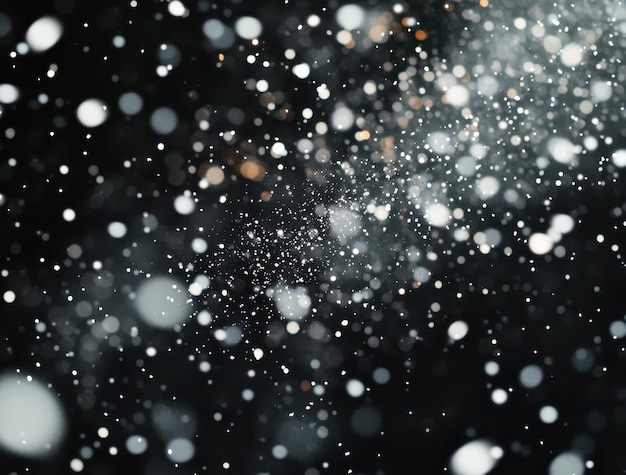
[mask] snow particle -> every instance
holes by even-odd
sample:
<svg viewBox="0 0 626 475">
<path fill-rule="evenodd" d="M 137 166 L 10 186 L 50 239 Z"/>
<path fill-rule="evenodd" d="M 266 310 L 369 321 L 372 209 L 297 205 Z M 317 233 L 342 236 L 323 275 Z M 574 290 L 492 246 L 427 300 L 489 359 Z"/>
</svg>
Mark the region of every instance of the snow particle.
<svg viewBox="0 0 626 475">
<path fill-rule="evenodd" d="M 16 454 L 29 457 L 43 457 L 52 453 L 59 445 L 65 433 L 66 427 L 66 421 L 63 409 L 57 398 L 43 383 L 18 376 L 6 374 L 0 377 L 0 422 L 0 445 L 6 449 Z"/>
<path fill-rule="evenodd" d="M 448 103 L 455 107 L 460 107 L 464 106 L 468 103 L 470 98 L 470 94 L 468 90 L 465 86 L 461 85 L 455 85 L 448 88 L 445 96 Z"/>
<path fill-rule="evenodd" d="M 195 209 L 195 203 L 193 199 L 189 196 L 185 195 L 181 195 L 176 197 L 174 201 L 174 207 L 177 212 L 182 215 L 188 215 L 192 213 Z"/>
<path fill-rule="evenodd" d="M 61 22 L 56 18 L 49 16 L 45 16 L 35 21 L 27 30 L 25 38 L 31 50 L 35 52 L 42 52 L 48 50 L 58 42 L 63 32 L 63 28 Z"/>
<path fill-rule="evenodd" d="M 485 440 L 476 440 L 467 443 L 458 449 L 452 456 L 450 460 L 450 468 L 455 475 L 484 475 L 493 469 L 499 459 L 502 455 L 502 449 Z"/>
<path fill-rule="evenodd" d="M 107 106 L 99 99 L 87 99 L 80 104 L 77 109 L 76 114 L 79 121 L 83 126 L 91 128 L 97 127 L 104 123 L 108 116 Z"/>
<path fill-rule="evenodd" d="M 558 416 L 558 411 L 552 406 L 544 406 L 540 409 L 539 416 L 542 422 L 546 424 L 552 424 L 557 420 Z"/>
<path fill-rule="evenodd" d="M 559 163 L 566 164 L 571 163 L 576 157 L 576 148 L 570 140 L 560 137 L 554 137 L 549 140 L 547 145 L 548 151 L 554 160 Z"/>
<path fill-rule="evenodd" d="M 552 249 L 554 245 L 554 240 L 547 234 L 538 232 L 531 235 L 528 240 L 528 245 L 531 251 L 532 252 L 537 255 L 543 255 L 549 253 Z"/>
<path fill-rule="evenodd" d="M 585 471 L 583 460 L 578 454 L 570 452 L 564 452 L 556 457 L 551 463 L 549 469 L 549 475 L 583 475 Z"/>
<path fill-rule="evenodd" d="M 615 151 L 614 151 L 611 156 L 611 160 L 615 166 L 619 167 L 620 168 L 626 167 L 626 149 L 620 149 Z"/>
<path fill-rule="evenodd" d="M 245 16 L 238 19 L 235 23 L 235 31 L 240 37 L 244 39 L 251 40 L 257 38 L 261 35 L 263 28 L 262 23 L 256 18 L 249 16 Z"/>
<path fill-rule="evenodd" d="M 449 224 L 451 219 L 451 215 L 450 211 L 448 207 L 442 204 L 438 203 L 433 203 L 426 206 L 424 218 L 425 217 L 429 224 L 436 227 L 444 227 Z"/>
<path fill-rule="evenodd" d="M 173 132 L 176 128 L 178 124 L 178 118 L 176 112 L 172 109 L 168 107 L 160 107 L 153 112 L 150 118 L 150 124 L 154 132 L 160 135 L 167 135 Z"/>
<path fill-rule="evenodd" d="M 365 391 L 365 387 L 363 383 L 359 380 L 355 379 L 349 379 L 346 384 L 346 390 L 349 395 L 354 398 L 358 398 L 358 397 L 362 396 Z"/>
<path fill-rule="evenodd" d="M 347 30 L 354 30 L 360 27 L 366 21 L 366 14 L 363 8 L 354 4 L 346 4 L 338 9 L 336 13 L 336 21 L 341 27 Z"/>
<path fill-rule="evenodd" d="M 452 340 L 457 341 L 461 340 L 467 335 L 469 328 L 466 322 L 462 321 L 463 320 L 459 320 L 454 322 L 449 326 L 448 331 L 448 335 Z"/>
<path fill-rule="evenodd" d="M 192 459 L 195 454 L 195 448 L 192 442 L 185 438 L 180 437 L 172 440 L 167 444 L 166 449 L 166 454 L 169 459 L 173 462 L 178 463 L 184 463 Z"/>
<path fill-rule="evenodd" d="M 137 455 L 144 453 L 148 447 L 148 443 L 146 438 L 142 436 L 138 435 L 132 435 L 127 438 L 125 445 L 127 450 L 132 454 Z"/>
<path fill-rule="evenodd" d="M 20 98 L 20 93 L 17 87 L 11 84 L 0 84 L 0 103 L 6 104 L 10 104 L 15 102 Z"/>
<path fill-rule="evenodd" d="M 136 293 L 135 306 L 141 318 L 148 324 L 158 328 L 169 329 L 185 320 L 189 314 L 189 310 L 187 302 L 186 292 L 183 292 L 184 286 L 179 280 L 172 277 L 156 276 L 146 280 L 141 283 Z"/>
<path fill-rule="evenodd" d="M 142 110 L 143 106 L 143 101 L 142 97 L 138 94 L 134 92 L 126 92 L 119 97 L 118 104 L 120 110 L 124 113 L 128 115 L 133 115 L 138 114 Z"/>
<path fill-rule="evenodd" d="M 521 370 L 519 377 L 520 382 L 525 388 L 530 389 L 537 387 L 542 382 L 543 378 L 543 370 L 539 366 L 535 365 L 528 365 Z"/>
<path fill-rule="evenodd" d="M 583 58 L 583 51 L 580 45 L 576 43 L 569 43 L 563 47 L 560 53 L 560 59 L 564 66 L 570 67 L 574 67 L 578 65 L 582 62 Z"/>
</svg>

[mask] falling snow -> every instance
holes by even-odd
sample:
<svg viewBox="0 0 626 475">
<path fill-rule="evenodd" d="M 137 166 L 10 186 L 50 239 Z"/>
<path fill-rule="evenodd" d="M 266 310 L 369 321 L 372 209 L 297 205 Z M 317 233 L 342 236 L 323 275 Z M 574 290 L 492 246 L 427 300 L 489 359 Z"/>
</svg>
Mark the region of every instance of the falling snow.
<svg viewBox="0 0 626 475">
<path fill-rule="evenodd" d="M 7 473 L 85 473 L 399 474 L 408 473 L 581 475 L 619 473 L 626 467 L 622 442 L 626 421 L 624 278 L 626 210 L 625 54 L 626 6 L 616 0 L 547 3 L 479 0 L 410 2 L 210 2 L 203 0 L 129 1 L 106 6 L 67 1 L 22 5 L 12 0 L 0 6 L 0 37 L 6 65 L 0 83 L 0 203 L 4 253 L 0 266 L 2 318 L 0 356 L 0 464 Z"/>
</svg>

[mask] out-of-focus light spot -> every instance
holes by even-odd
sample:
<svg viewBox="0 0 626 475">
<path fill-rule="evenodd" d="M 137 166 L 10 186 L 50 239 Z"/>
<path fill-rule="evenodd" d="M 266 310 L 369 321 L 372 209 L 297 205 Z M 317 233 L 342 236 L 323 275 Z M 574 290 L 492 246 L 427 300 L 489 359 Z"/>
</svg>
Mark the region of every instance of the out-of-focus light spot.
<svg viewBox="0 0 626 475">
<path fill-rule="evenodd" d="M 498 363 L 493 361 L 490 361 L 485 364 L 485 373 L 490 376 L 494 376 L 499 373 L 500 368 Z"/>
<path fill-rule="evenodd" d="M 466 155 L 468 156 L 463 156 L 458 159 L 456 165 L 456 171 L 461 175 L 466 177 L 474 175 L 476 172 L 476 161 L 473 156 Z"/>
<path fill-rule="evenodd" d="M 176 112 L 172 109 L 168 107 L 160 107 L 153 112 L 150 118 L 150 124 L 154 132 L 160 135 L 167 135 L 173 132 L 176 128 L 178 124 L 178 118 Z"/>
<path fill-rule="evenodd" d="M 612 95 L 612 87 L 610 82 L 604 81 L 592 81 L 590 88 L 591 95 L 595 103 L 608 101 Z"/>
<path fill-rule="evenodd" d="M 208 310 L 201 310 L 196 317 L 199 324 L 203 326 L 207 326 L 212 322 L 213 318 L 211 314 Z"/>
<path fill-rule="evenodd" d="M 454 322 L 449 326 L 448 331 L 448 335 L 452 340 L 457 341 L 461 340 L 467 335 L 469 328 L 466 322 L 461 320 L 459 320 Z"/>
<path fill-rule="evenodd" d="M 0 84 L 0 103 L 6 104 L 10 104 L 15 102 L 20 98 L 20 93 L 17 87 L 11 84 Z"/>
<path fill-rule="evenodd" d="M 148 446 L 148 442 L 146 438 L 140 435 L 132 435 L 128 437 L 125 443 L 126 448 L 130 453 L 134 455 L 138 455 L 143 453 L 147 450 Z"/>
<path fill-rule="evenodd" d="M 287 448 L 284 445 L 280 444 L 276 444 L 272 449 L 272 454 L 275 458 L 280 460 L 285 458 L 287 456 L 288 452 Z"/>
<path fill-rule="evenodd" d="M 204 179 L 211 185 L 216 186 L 222 184 L 225 178 L 224 171 L 220 167 L 216 166 L 212 166 L 207 168 L 204 174 Z"/>
<path fill-rule="evenodd" d="M 276 142 L 271 146 L 270 150 L 270 154 L 271 154 L 273 158 L 279 158 L 283 157 L 287 155 L 287 150 L 285 145 L 281 142 Z"/>
<path fill-rule="evenodd" d="M 113 44 L 116 48 L 120 48 L 124 47 L 126 43 L 126 39 L 122 36 L 120 35 L 116 35 L 113 39 Z"/>
<path fill-rule="evenodd" d="M 126 92 L 119 97 L 118 104 L 120 110 L 124 113 L 128 115 L 134 115 L 138 113 L 142 110 L 143 106 L 143 101 L 142 97 L 138 94 L 134 92 Z"/>
<path fill-rule="evenodd" d="M 569 215 L 565 214 L 555 214 L 551 219 L 550 228 L 555 231 L 561 234 L 566 234 L 572 231 L 574 228 L 575 223 L 573 218 Z"/>
<path fill-rule="evenodd" d="M 442 204 L 438 203 L 431 203 L 425 207 L 425 212 L 424 216 L 430 225 L 437 227 L 444 227 L 450 223 L 451 219 L 451 213 L 448 207 Z"/>
<path fill-rule="evenodd" d="M 11 290 L 8 290 L 3 293 L 3 300 L 7 303 L 11 303 L 15 302 L 16 298 L 16 296 L 15 292 Z"/>
<path fill-rule="evenodd" d="M 450 146 L 450 137 L 446 132 L 440 131 L 438 132 L 434 132 L 428 135 L 427 142 L 430 148 L 434 153 L 439 154 L 444 154 L 449 150 Z"/>
<path fill-rule="evenodd" d="M 500 405 L 504 404 L 507 400 L 508 399 L 508 395 L 506 391 L 500 388 L 497 388 L 492 392 L 491 397 L 492 401 L 496 404 Z"/>
<path fill-rule="evenodd" d="M 254 159 L 248 159 L 240 163 L 239 169 L 239 173 L 244 177 L 250 180 L 255 181 L 261 181 L 265 178 L 266 174 L 266 170 L 262 163 Z"/>
<path fill-rule="evenodd" d="M 537 387 L 542 382 L 543 378 L 543 370 L 539 366 L 535 365 L 528 365 L 521 370 L 519 377 L 520 382 L 525 388 L 530 389 Z"/>
<path fill-rule="evenodd" d="M 296 146 L 299 152 L 304 153 L 309 153 L 313 151 L 314 145 L 314 144 L 310 139 L 306 138 L 302 138 L 297 142 Z"/>
<path fill-rule="evenodd" d="M 492 176 L 485 176 L 476 181 L 476 190 L 479 196 L 482 200 L 486 200 L 495 196 L 498 192 L 500 188 L 500 182 L 496 177 Z"/>
<path fill-rule="evenodd" d="M 215 339 L 225 346 L 233 346 L 239 343 L 243 337 L 242 331 L 240 327 L 235 325 L 231 325 L 226 327 L 222 329 L 217 329 L 214 333 Z"/>
<path fill-rule="evenodd" d="M 552 406 L 543 406 L 539 412 L 539 416 L 542 422 L 546 424 L 551 424 L 555 422 L 558 418 L 558 411 Z"/>
<path fill-rule="evenodd" d="M 274 300 L 277 309 L 281 316 L 291 320 L 299 320 L 305 317 L 309 312 L 312 303 L 306 288 L 301 286 L 295 287 L 282 286 L 276 288 L 268 289 L 267 295 Z"/>
<path fill-rule="evenodd" d="M 348 394 L 352 397 L 357 398 L 363 395 L 365 391 L 365 387 L 363 383 L 359 380 L 355 379 L 349 379 L 346 384 L 346 390 Z"/>
<path fill-rule="evenodd" d="M 110 223 L 107 228 L 109 234 L 114 238 L 121 238 L 125 236 L 127 232 L 127 228 L 125 224 L 120 222 L 115 221 Z"/>
<path fill-rule="evenodd" d="M 177 17 L 181 17 L 185 16 L 188 12 L 184 4 L 178 0 L 173 0 L 169 2 L 168 7 L 168 12 L 173 16 Z"/>
<path fill-rule="evenodd" d="M 539 255 L 543 255 L 549 253 L 553 248 L 554 244 L 554 240 L 547 234 L 538 232 L 531 235 L 528 240 L 528 245 L 530 250 L 535 254 Z"/>
<path fill-rule="evenodd" d="M 419 266 L 414 269 L 413 274 L 413 279 L 417 282 L 421 284 L 425 283 L 429 281 L 431 277 L 431 271 L 423 266 Z"/>
<path fill-rule="evenodd" d="M 310 73 L 310 66 L 306 63 L 301 63 L 293 66 L 292 71 L 295 76 L 301 79 L 304 79 L 308 77 Z"/>
<path fill-rule="evenodd" d="M 611 156 L 611 160 L 614 165 L 620 168 L 626 167 L 626 149 L 621 149 L 614 151 Z"/>
<path fill-rule="evenodd" d="M 355 30 L 365 23 L 366 17 L 365 10 L 360 6 L 353 4 L 348 4 L 339 8 L 336 13 L 336 21 L 341 27 L 347 30 Z"/>
<path fill-rule="evenodd" d="M 626 336 L 626 324 L 625 322 L 620 320 L 616 320 L 611 323 L 609 327 L 609 330 L 613 338 L 617 339 L 622 338 Z"/>
<path fill-rule="evenodd" d="M 317 93 L 319 98 L 323 100 L 324 100 L 328 99 L 331 95 L 330 90 L 329 90 L 327 85 L 326 84 L 322 84 L 316 88 Z"/>
<path fill-rule="evenodd" d="M 202 253 L 206 252 L 208 248 L 208 244 L 204 239 L 200 238 L 194 238 L 191 244 L 192 250 L 197 253 Z"/>
<path fill-rule="evenodd" d="M 585 471 L 584 463 L 582 459 L 578 454 L 571 452 L 564 452 L 556 457 L 551 463 L 549 469 L 549 475 L 583 475 Z"/>
<path fill-rule="evenodd" d="M 391 378 L 391 373 L 385 368 L 379 367 L 374 370 L 372 376 L 374 381 L 378 384 L 385 384 L 389 382 Z"/>
<path fill-rule="evenodd" d="M 235 23 L 235 31 L 241 38 L 251 40 L 257 38 L 261 35 L 263 28 L 262 23 L 256 18 L 249 16 L 245 16 L 238 19 Z"/>
<path fill-rule="evenodd" d="M 185 195 L 180 195 L 175 198 L 174 203 L 174 207 L 177 212 L 182 215 L 188 215 L 192 213 L 195 209 L 195 202 L 192 197 Z"/>
<path fill-rule="evenodd" d="M 567 164 L 572 162 L 576 157 L 576 147 L 570 140 L 560 137 L 555 137 L 548 140 L 547 147 L 548 151 L 554 160 L 559 163 Z"/>
<path fill-rule="evenodd" d="M 6 374 L 0 377 L 0 445 L 9 451 L 22 456 L 31 457 L 44 457 L 55 452 L 59 446 L 66 432 L 66 420 L 63 408 L 54 394 L 42 383 L 37 380 L 28 380 L 20 376 Z"/>
<path fill-rule="evenodd" d="M 451 105 L 455 107 L 462 107 L 468 103 L 470 98 L 470 94 L 468 90 L 465 86 L 461 85 L 455 85 L 448 88 L 445 97 L 447 102 Z"/>
<path fill-rule="evenodd" d="M 341 240 L 343 240 L 355 237 L 361 233 L 362 229 L 362 224 L 360 216 L 354 211 L 336 206 L 331 206 L 329 209 L 330 232 Z"/>
<path fill-rule="evenodd" d="M 331 116 L 331 126 L 336 130 L 345 130 L 349 129 L 353 126 L 355 121 L 355 117 L 353 111 L 349 108 L 345 106 L 338 106 L 333 112 Z"/>
<path fill-rule="evenodd" d="M 69 208 L 68 208 L 63 211 L 63 219 L 68 222 L 70 222 L 74 221 L 76 217 L 76 213 L 73 209 Z"/>
<path fill-rule="evenodd" d="M 286 325 L 286 329 L 289 334 L 293 335 L 297 334 L 300 330 L 300 325 L 295 321 L 291 321 Z"/>
<path fill-rule="evenodd" d="M 48 50 L 58 42 L 63 32 L 63 26 L 59 20 L 50 16 L 45 16 L 35 21 L 28 29 L 26 33 L 25 39 L 32 51 L 37 52 L 42 52 Z"/>
<path fill-rule="evenodd" d="M 76 111 L 77 118 L 83 126 L 92 128 L 97 127 L 104 123 L 108 116 L 107 106 L 99 99 L 87 99 L 79 105 Z"/>
<path fill-rule="evenodd" d="M 583 52 L 582 48 L 579 44 L 575 43 L 567 43 L 562 49 L 560 53 L 560 59 L 564 66 L 570 67 L 574 67 L 578 65 L 582 62 L 583 58 Z"/>
<path fill-rule="evenodd" d="M 77 458 L 75 458 L 70 461 L 70 469 L 75 472 L 81 472 L 84 468 L 84 462 Z"/>
<path fill-rule="evenodd" d="M 195 447 L 189 439 L 180 437 L 172 440 L 166 445 L 166 454 L 169 460 L 176 463 L 185 463 L 192 459 L 195 454 Z"/>
<path fill-rule="evenodd" d="M 590 370 L 593 366 L 595 362 L 595 357 L 593 353 L 589 349 L 585 348 L 578 348 L 574 353 L 572 357 L 572 365 L 576 371 L 581 372 L 586 372 Z"/>
<path fill-rule="evenodd" d="M 450 460 L 450 468 L 455 475 L 484 475 L 493 469 L 503 454 L 502 449 L 485 440 L 476 440 L 467 443 L 458 449 L 452 456 Z"/>
<path fill-rule="evenodd" d="M 185 320 L 189 314 L 189 310 L 184 284 L 174 277 L 156 276 L 142 282 L 139 287 L 136 293 L 135 306 L 141 318 L 147 323 L 155 327 L 164 329 L 171 328 Z"/>
</svg>

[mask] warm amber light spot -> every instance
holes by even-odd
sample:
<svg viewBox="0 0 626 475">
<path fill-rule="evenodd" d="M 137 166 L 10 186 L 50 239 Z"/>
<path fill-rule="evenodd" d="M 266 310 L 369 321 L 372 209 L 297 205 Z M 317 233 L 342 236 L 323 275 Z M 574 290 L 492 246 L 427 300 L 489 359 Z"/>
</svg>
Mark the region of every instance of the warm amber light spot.
<svg viewBox="0 0 626 475">
<path fill-rule="evenodd" d="M 219 53 L 218 56 L 219 61 L 224 61 L 225 59 L 225 55 L 223 53 Z"/>
<path fill-rule="evenodd" d="M 394 137 L 390 136 L 389 136 L 382 138 L 379 143 L 380 144 L 380 148 L 384 151 L 392 151 L 394 148 Z"/>
<path fill-rule="evenodd" d="M 510 99 L 516 99 L 518 98 L 518 94 L 516 90 L 517 89 L 511 88 L 507 90 L 507 97 Z"/>
<path fill-rule="evenodd" d="M 204 174 L 204 177 L 210 185 L 219 185 L 224 181 L 225 175 L 223 171 L 220 167 L 216 166 L 210 166 Z"/>
<path fill-rule="evenodd" d="M 480 2 L 479 3 L 481 7 L 485 7 L 489 6 L 489 0 L 480 0 Z"/>
<path fill-rule="evenodd" d="M 454 10 L 454 6 L 452 2 L 445 2 L 443 5 L 443 9 L 447 12 L 451 12 Z"/>
<path fill-rule="evenodd" d="M 261 199 L 266 202 L 270 200 L 272 195 L 271 192 L 267 191 L 263 191 L 261 194 Z"/>
<path fill-rule="evenodd" d="M 312 387 L 312 386 L 311 382 L 307 380 L 303 380 L 300 384 L 300 387 L 302 391 L 309 391 Z"/>
<path fill-rule="evenodd" d="M 427 38 L 427 34 L 424 30 L 420 29 L 421 30 L 417 30 L 415 34 L 415 38 L 419 41 L 423 41 Z"/>
<path fill-rule="evenodd" d="M 256 181 L 260 181 L 264 178 L 265 174 L 265 169 L 261 163 L 251 160 L 246 160 L 240 165 L 239 170 L 240 174 L 244 177 L 251 180 Z"/>
<path fill-rule="evenodd" d="M 409 106 L 414 109 L 419 109 L 423 106 L 423 102 L 421 98 L 416 96 L 412 96 L 409 100 Z"/>
</svg>

